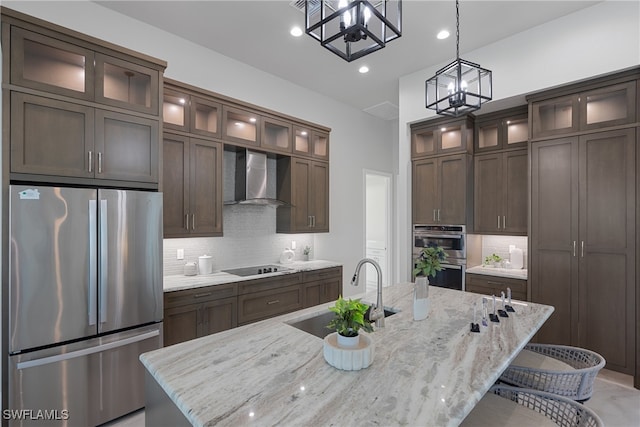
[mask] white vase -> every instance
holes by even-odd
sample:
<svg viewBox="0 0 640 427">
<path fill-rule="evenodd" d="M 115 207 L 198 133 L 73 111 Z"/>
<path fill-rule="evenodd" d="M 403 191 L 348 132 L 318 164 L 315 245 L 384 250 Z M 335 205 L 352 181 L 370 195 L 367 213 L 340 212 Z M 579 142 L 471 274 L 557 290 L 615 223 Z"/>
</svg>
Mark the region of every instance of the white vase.
<svg viewBox="0 0 640 427">
<path fill-rule="evenodd" d="M 414 286 L 413 305 L 413 316 L 415 321 L 423 320 L 427 318 L 429 310 L 428 287 L 429 282 L 427 277 L 421 276 L 417 276 L 415 282 Z"/>
<path fill-rule="evenodd" d="M 337 335 L 337 343 L 339 347 L 348 348 L 352 348 L 357 347 L 359 343 L 360 337 L 361 336 L 357 335 L 353 337 L 349 337 L 338 334 Z"/>
<path fill-rule="evenodd" d="M 338 344 L 339 333 L 335 332 L 328 335 L 324 338 L 323 351 L 323 355 L 328 364 L 340 370 L 353 371 L 366 368 L 371 365 L 374 357 L 374 344 L 371 338 L 367 334 L 359 335 L 359 343 L 354 347 L 344 347 Z"/>
</svg>

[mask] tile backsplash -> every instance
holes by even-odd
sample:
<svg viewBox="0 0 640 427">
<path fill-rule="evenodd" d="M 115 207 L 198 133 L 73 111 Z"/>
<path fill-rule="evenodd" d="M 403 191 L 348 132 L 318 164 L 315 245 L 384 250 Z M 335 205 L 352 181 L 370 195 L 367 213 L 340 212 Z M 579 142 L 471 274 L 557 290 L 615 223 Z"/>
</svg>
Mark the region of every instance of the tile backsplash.
<svg viewBox="0 0 640 427">
<path fill-rule="evenodd" d="M 528 253 L 527 247 L 528 243 L 528 237 L 524 236 L 509 236 L 485 235 L 482 238 L 482 242 L 481 259 L 482 261 L 488 256 L 495 253 L 505 259 L 509 260 L 509 245 L 514 245 L 518 248 L 522 249 L 524 254 L 524 269 L 527 265 Z"/>
<path fill-rule="evenodd" d="M 218 271 L 223 269 L 278 262 L 282 252 L 286 247 L 291 248 L 292 241 L 296 241 L 295 260 L 301 260 L 303 256 L 303 248 L 310 245 L 311 249 L 310 259 L 314 258 L 313 246 L 314 242 L 313 234 L 276 234 L 276 207 L 270 206 L 240 205 L 228 205 L 223 208 L 223 224 L 224 236 L 207 238 L 186 238 L 164 239 L 164 248 L 163 265 L 164 275 L 170 275 L 183 274 L 185 262 L 197 262 L 199 256 L 206 254 L 213 256 L 213 270 Z M 184 260 L 176 260 L 178 249 L 184 249 Z"/>
</svg>

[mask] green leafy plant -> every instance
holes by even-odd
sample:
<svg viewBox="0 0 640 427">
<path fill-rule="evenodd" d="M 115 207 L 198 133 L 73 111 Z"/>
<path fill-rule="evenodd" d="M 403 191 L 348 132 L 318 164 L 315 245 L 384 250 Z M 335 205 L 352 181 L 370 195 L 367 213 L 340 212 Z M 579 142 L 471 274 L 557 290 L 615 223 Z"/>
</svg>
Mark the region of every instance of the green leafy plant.
<svg viewBox="0 0 640 427">
<path fill-rule="evenodd" d="M 337 315 L 328 323 L 327 328 L 334 330 L 339 334 L 346 337 L 353 337 L 358 335 L 360 328 L 367 332 L 373 332 L 373 326 L 366 320 L 364 316 L 369 306 L 359 301 L 361 299 L 351 300 L 345 300 L 340 295 L 334 306 L 328 309 Z"/>
<path fill-rule="evenodd" d="M 442 270 L 441 263 L 446 260 L 447 255 L 442 247 L 431 243 L 430 245 L 422 249 L 419 256 L 416 260 L 416 266 L 413 271 L 414 276 L 423 276 L 427 277 L 430 276 L 435 277 L 438 271 Z"/>
<path fill-rule="evenodd" d="M 493 263 L 498 263 L 502 261 L 502 257 L 494 253 L 493 254 L 486 257 L 485 258 L 485 264 L 489 265 Z"/>
<path fill-rule="evenodd" d="M 311 250 L 311 247 L 309 246 L 305 246 L 303 250 L 303 254 L 305 255 L 309 255 Z"/>
</svg>

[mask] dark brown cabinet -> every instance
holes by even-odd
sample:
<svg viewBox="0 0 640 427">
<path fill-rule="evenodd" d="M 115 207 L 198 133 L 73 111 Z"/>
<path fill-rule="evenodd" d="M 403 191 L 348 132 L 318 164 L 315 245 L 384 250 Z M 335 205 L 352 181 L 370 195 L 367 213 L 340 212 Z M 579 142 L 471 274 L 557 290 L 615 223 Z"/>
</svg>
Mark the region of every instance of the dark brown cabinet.
<svg viewBox="0 0 640 427">
<path fill-rule="evenodd" d="M 67 32 L 59 27 L 53 28 L 25 15 L 7 9 L 2 12 L 3 30 L 3 41 L 7 41 L 8 48 L 3 52 L 3 63 L 7 64 L 3 82 L 10 85 L 7 109 L 9 120 L 8 143 L 10 147 L 10 179 L 14 180 L 81 185 L 101 185 L 156 189 L 159 181 L 159 135 L 160 121 L 159 100 L 162 74 L 167 63 L 73 32 Z"/>
<path fill-rule="evenodd" d="M 468 224 L 470 220 L 470 213 L 472 196 L 471 171 L 472 164 L 470 155 L 462 154 L 448 156 L 434 157 L 413 161 L 412 182 L 412 215 L 414 224 Z"/>
<path fill-rule="evenodd" d="M 457 153 L 472 152 L 473 128 L 473 121 L 469 118 L 457 119 L 431 120 L 426 123 L 415 124 L 411 128 L 411 153 L 413 159 L 429 156 Z"/>
<path fill-rule="evenodd" d="M 158 121 L 90 107 L 19 92 L 11 92 L 11 173 L 137 182 L 158 183 Z"/>
<path fill-rule="evenodd" d="M 293 127 L 294 138 L 293 147 L 293 154 L 304 157 L 308 157 L 320 160 L 329 161 L 329 133 L 306 127 L 295 125 Z"/>
<path fill-rule="evenodd" d="M 283 157 L 277 160 L 277 195 L 278 199 L 288 202 L 291 206 L 279 206 L 277 212 L 277 232 L 284 233 L 292 233 L 329 232 L 329 163 L 294 157 Z"/>
<path fill-rule="evenodd" d="M 299 273 L 292 274 L 262 279 L 258 279 L 240 282 L 238 290 L 238 323 L 241 325 L 261 320 L 303 308 L 302 291 L 301 284 L 303 276 Z"/>
<path fill-rule="evenodd" d="M 537 341 L 584 347 L 600 353 L 607 361 L 608 368 L 633 374 L 635 344 L 634 339 L 636 308 L 633 301 L 636 258 L 635 238 L 636 234 L 636 129 L 628 128 L 532 143 L 531 208 L 531 260 L 530 273 L 532 301 L 553 305 L 556 310 L 537 335 Z"/>
<path fill-rule="evenodd" d="M 245 146 L 254 147 L 260 147 L 260 142 L 262 121 L 261 116 L 254 112 L 224 105 L 223 107 L 222 132 L 222 138 L 227 141 Z"/>
<path fill-rule="evenodd" d="M 158 116 L 159 90 L 162 71 L 141 64 L 108 55 L 82 46 L 87 43 L 70 43 L 60 40 L 68 37 L 56 38 L 15 26 L 11 30 L 11 84 L 70 97 L 154 115 Z"/>
<path fill-rule="evenodd" d="M 636 81 L 629 81 L 602 87 L 598 87 L 531 103 L 532 124 L 532 138 L 538 138 L 575 133 L 581 131 L 595 130 L 613 126 L 630 124 L 636 122 Z"/>
<path fill-rule="evenodd" d="M 271 152 L 277 152 L 286 154 L 290 154 L 292 151 L 292 124 L 285 121 L 270 117 L 265 116 L 262 118 L 261 139 L 260 147 Z"/>
<path fill-rule="evenodd" d="M 475 123 L 474 153 L 516 148 L 526 148 L 529 135 L 529 129 L 527 109 L 526 106 L 484 115 L 476 118 Z"/>
<path fill-rule="evenodd" d="M 303 299 L 305 308 L 337 300 L 342 293 L 342 267 L 329 268 L 331 269 L 316 270 L 303 273 Z"/>
<path fill-rule="evenodd" d="M 165 292 L 164 297 L 164 346 L 168 346 L 214 333 L 233 328 L 237 326 L 237 284 L 233 283 L 171 292 Z"/>
<path fill-rule="evenodd" d="M 528 155 L 526 149 L 478 155 L 474 157 L 474 229 L 476 233 L 522 235 L 527 235 L 528 219 Z"/>
<path fill-rule="evenodd" d="M 222 235 L 222 206 L 223 202 L 222 187 L 222 143 L 169 133 L 165 133 L 163 141 L 163 153 L 164 237 L 191 237 L 218 236 Z"/>
<path fill-rule="evenodd" d="M 495 295 L 497 299 L 501 298 L 501 293 L 504 292 L 505 296 L 509 295 L 507 289 L 511 289 L 511 293 L 512 299 L 524 301 L 527 301 L 527 280 L 477 274 L 467 273 L 465 277 L 465 291 L 479 293 L 485 295 Z"/>
<path fill-rule="evenodd" d="M 169 84 L 165 85 L 163 100 L 163 125 L 165 129 L 182 131 L 200 136 L 219 138 L 221 134 L 222 105 L 215 101 L 187 93 L 187 91 L 182 91 L 180 87 Z"/>
</svg>

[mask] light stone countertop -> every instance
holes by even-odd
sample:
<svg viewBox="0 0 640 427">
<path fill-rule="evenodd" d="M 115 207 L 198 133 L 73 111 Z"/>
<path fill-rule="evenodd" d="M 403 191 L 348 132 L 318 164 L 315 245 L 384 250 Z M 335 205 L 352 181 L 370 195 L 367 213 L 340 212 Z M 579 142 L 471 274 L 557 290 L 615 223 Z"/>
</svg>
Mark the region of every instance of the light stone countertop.
<svg viewBox="0 0 640 427">
<path fill-rule="evenodd" d="M 462 421 L 518 353 L 553 312 L 553 307 L 534 303 L 512 302 L 517 312 L 472 334 L 469 330 L 474 301 L 480 307 L 482 296 L 475 294 L 430 286 L 430 312 L 427 319 L 417 322 L 412 317 L 412 283 L 403 283 L 384 288 L 383 305 L 401 311 L 385 319 L 386 325 L 370 334 L 375 346 L 375 355 L 371 367 L 358 371 L 341 371 L 330 366 L 322 357 L 323 340 L 287 324 L 323 313 L 334 303 L 324 304 L 143 354 L 140 358 L 145 367 L 190 423 L 197 426 L 222 425 L 290 426 L 369 425 L 456 426 Z M 363 301 L 375 301 L 375 292 L 365 295 Z"/>
<path fill-rule="evenodd" d="M 163 286 L 164 292 L 168 292 L 203 287 L 243 281 L 289 274 L 300 272 L 341 266 L 343 264 L 337 262 L 322 260 L 313 260 L 309 261 L 296 261 L 286 264 L 274 263 L 270 264 L 291 269 L 287 271 L 249 276 L 244 277 L 222 272 L 215 272 L 211 274 L 191 276 L 177 275 L 164 276 L 163 281 Z"/>
<path fill-rule="evenodd" d="M 466 269 L 466 273 L 486 275 L 501 277 L 512 278 L 526 280 L 528 279 L 528 273 L 527 269 L 513 269 L 490 267 L 486 267 L 483 265 L 472 267 Z"/>
</svg>

